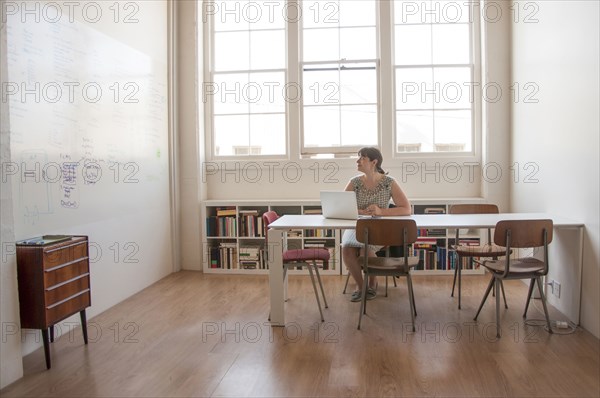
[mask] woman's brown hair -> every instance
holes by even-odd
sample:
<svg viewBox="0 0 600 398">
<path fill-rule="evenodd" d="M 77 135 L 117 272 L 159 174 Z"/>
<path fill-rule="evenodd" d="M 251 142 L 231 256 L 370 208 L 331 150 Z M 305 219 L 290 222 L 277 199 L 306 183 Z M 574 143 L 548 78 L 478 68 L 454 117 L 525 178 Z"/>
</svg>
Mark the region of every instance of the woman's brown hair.
<svg viewBox="0 0 600 398">
<path fill-rule="evenodd" d="M 376 160 L 376 170 L 381 174 L 387 174 L 381 167 L 383 161 L 383 157 L 379 149 L 372 147 L 363 147 L 358 152 L 359 157 L 367 157 L 371 161 Z"/>
</svg>

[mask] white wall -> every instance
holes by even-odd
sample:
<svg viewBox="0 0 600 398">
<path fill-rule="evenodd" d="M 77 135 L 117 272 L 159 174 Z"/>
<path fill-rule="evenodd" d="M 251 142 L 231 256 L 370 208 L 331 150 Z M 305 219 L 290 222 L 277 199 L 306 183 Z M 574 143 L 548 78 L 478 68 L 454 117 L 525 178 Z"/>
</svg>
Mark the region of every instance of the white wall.
<svg viewBox="0 0 600 398">
<path fill-rule="evenodd" d="M 21 348 L 18 338 L 20 334 L 19 329 L 19 316 L 15 250 L 14 248 L 15 236 L 14 228 L 12 183 L 8 179 L 0 178 L 0 217 L 1 221 L 0 232 L 0 321 L 2 341 L 9 344 L 2 344 L 0 351 L 0 389 L 23 376 Z M 11 160 L 10 145 L 10 122 L 8 101 L 0 101 L 0 164 L 10 164 Z M 7 25 L 3 23 L 0 26 L 0 54 L 7 54 L 7 37 L 6 33 Z M 7 81 L 7 57 L 3 55 L 0 59 L 0 81 Z"/>
<path fill-rule="evenodd" d="M 547 1 L 534 3 L 538 8 L 524 9 L 526 2 L 517 3 L 523 12 L 520 20 L 512 23 L 512 79 L 523 87 L 528 83 L 539 91 L 523 91 L 522 94 L 534 94 L 530 99 L 538 102 L 526 102 L 524 95 L 512 106 L 512 161 L 522 165 L 518 182 L 512 184 L 511 204 L 513 211 L 542 211 L 561 215 L 585 223 L 583 263 L 583 283 L 581 317 L 581 325 L 600 338 L 600 308 L 599 155 L 599 49 L 600 3 L 596 1 Z M 555 249 L 555 256 L 551 263 L 551 278 L 561 282 L 563 292 L 573 291 L 579 282 L 572 274 L 577 271 L 574 258 L 561 258 Z M 561 240 L 572 238 L 567 233 L 558 235 L 552 245 L 559 247 L 567 244 Z M 560 309 L 571 305 L 550 295 L 549 300 Z M 523 20 L 524 15 L 530 16 L 529 23 Z M 529 163 L 528 169 L 524 171 L 523 166 Z"/>
<path fill-rule="evenodd" d="M 15 240 L 51 233 L 86 234 L 90 236 L 90 268 L 93 305 L 87 310 L 88 320 L 172 272 L 169 188 L 168 114 L 167 101 L 168 76 L 167 69 L 167 1 L 151 1 L 125 7 L 125 3 L 92 2 L 67 8 L 63 3 L 39 2 L 27 6 L 30 13 L 24 13 L 25 2 L 2 2 L 3 16 L 10 14 L 1 26 L 0 51 L 2 82 L 25 84 L 31 89 L 36 84 L 72 82 L 81 84 L 96 83 L 102 88 L 104 96 L 97 102 L 83 100 L 78 94 L 71 103 L 65 97 L 54 103 L 42 94 L 38 100 L 34 96 L 2 98 L 2 242 L 0 324 L 3 328 L 0 346 L 0 389 L 23 375 L 21 356 L 41 347 L 39 332 L 20 331 L 18 298 L 16 284 Z M 21 165 L 22 154 L 29 151 L 47 153 L 48 160 L 60 165 L 68 159 L 79 164 L 92 159 L 104 170 L 96 184 L 80 182 L 71 190 L 63 190 L 64 180 L 53 184 L 45 180 L 24 182 L 20 175 L 7 175 L 5 166 L 10 163 Z M 23 213 L 23 199 L 34 201 L 40 199 L 35 195 L 24 195 L 22 187 L 26 184 L 36 184 L 37 192 L 48 192 L 45 211 Z M 124 90 L 116 100 L 111 86 L 116 80 L 123 84 L 123 76 L 140 89 L 134 96 L 137 102 L 124 102 Z M 125 162 L 139 167 L 136 179 L 127 182 L 110 173 Z M 59 201 L 71 193 L 79 205 L 68 208 Z M 102 7 L 102 14 L 93 14 L 97 7 Z M 80 322 L 75 316 L 65 321 Z M 56 7 L 62 7 L 62 14 L 56 14 Z M 134 17 L 126 24 L 125 17 Z M 36 128 L 22 128 L 27 124 Z"/>
</svg>

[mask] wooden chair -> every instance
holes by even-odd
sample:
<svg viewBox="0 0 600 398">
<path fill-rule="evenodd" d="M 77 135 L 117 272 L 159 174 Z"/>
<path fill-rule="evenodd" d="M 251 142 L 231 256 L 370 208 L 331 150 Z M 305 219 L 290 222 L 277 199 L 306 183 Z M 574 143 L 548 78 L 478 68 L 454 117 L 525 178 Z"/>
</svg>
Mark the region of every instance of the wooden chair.
<svg viewBox="0 0 600 398">
<path fill-rule="evenodd" d="M 462 262 L 464 258 L 483 258 L 490 257 L 496 259 L 501 256 L 505 255 L 505 248 L 492 244 L 491 229 L 487 229 L 487 244 L 470 246 L 471 245 L 460 245 L 459 229 L 456 228 L 455 243 L 451 248 L 456 252 L 457 257 L 455 266 L 453 283 L 451 297 L 454 297 L 455 287 L 458 279 L 458 308 L 461 309 L 461 276 Z M 497 205 L 493 204 L 455 204 L 450 207 L 449 214 L 498 214 L 499 212 Z M 500 283 L 504 300 L 505 307 L 508 309 L 502 283 Z"/>
<path fill-rule="evenodd" d="M 321 321 L 324 321 L 322 309 L 319 295 L 315 281 L 315 274 L 322 294 L 325 308 L 328 308 L 328 306 L 319 272 L 317 261 L 322 261 L 324 267 L 327 267 L 330 259 L 330 255 L 329 250 L 322 248 L 312 248 L 308 249 L 295 249 L 285 250 L 282 255 L 284 270 L 283 276 L 285 281 L 288 269 L 293 269 L 299 267 L 305 267 L 308 269 L 321 317 Z M 267 238 L 268 225 L 278 219 L 279 215 L 274 211 L 269 211 L 262 214 L 263 223 L 265 230 L 265 238 Z"/>
<path fill-rule="evenodd" d="M 527 300 L 523 317 L 526 317 L 535 282 L 537 282 L 539 292 L 542 302 L 549 333 L 552 333 L 551 326 L 542 285 L 541 277 L 548 274 L 548 245 L 552 241 L 553 233 L 553 220 L 503 220 L 496 224 L 494 236 L 494 243 L 500 246 L 505 246 L 505 260 L 485 260 L 479 262 L 491 272 L 492 276 L 478 310 L 474 318 L 476 320 L 493 286 L 495 286 L 497 292 L 502 280 L 519 279 L 530 279 L 530 283 Z M 510 258 L 511 248 L 517 248 L 521 249 L 528 248 L 538 248 L 543 247 L 543 260 L 532 256 L 519 258 Z M 499 310 L 499 295 L 496 293 L 496 315 L 497 337 L 500 338 Z"/>
<path fill-rule="evenodd" d="M 350 272 L 348 270 L 346 277 L 344 288 L 342 294 L 346 294 L 348 283 L 349 285 L 349 280 L 351 276 Z M 386 252 L 387 248 L 383 248 L 375 253 L 377 257 L 384 257 L 386 256 L 388 252 Z M 389 253 L 391 257 L 395 256 L 395 252 L 397 252 L 399 248 L 400 250 L 403 248 L 391 247 Z M 389 296 L 388 295 L 388 279 L 386 276 L 385 283 L 385 297 Z M 397 287 L 396 278 L 392 278 L 394 286 L 395 287 Z"/>
<path fill-rule="evenodd" d="M 362 263 L 363 275 L 362 298 L 358 324 L 360 330 L 362 316 L 366 311 L 368 280 L 370 276 L 377 276 L 406 277 L 410 307 L 412 330 L 415 331 L 414 317 L 416 316 L 413 287 L 410 272 L 419 262 L 418 257 L 408 257 L 408 246 L 417 240 L 417 227 L 414 220 L 408 220 L 376 218 L 377 219 L 358 219 L 356 227 L 356 236 L 358 241 L 364 244 L 365 254 L 369 245 L 379 245 L 388 247 L 399 246 L 404 247 L 403 257 L 390 257 L 388 248 L 386 257 L 375 257 L 363 256 L 359 258 Z"/>
<path fill-rule="evenodd" d="M 392 247 L 388 253 L 392 256 L 396 256 L 397 253 L 403 249 L 400 247 Z M 347 288 L 351 274 L 348 270 L 346 277 L 344 288 L 342 294 L 346 294 Z M 376 252 L 377 257 L 386 257 L 386 247 Z M 385 297 L 389 296 L 388 295 L 388 278 L 385 279 Z M 388 208 L 392 208 L 396 207 L 394 203 L 390 203 Z M 397 287 L 396 278 L 391 278 L 393 279 L 394 287 Z M 397 256 L 401 257 L 402 255 Z"/>
</svg>

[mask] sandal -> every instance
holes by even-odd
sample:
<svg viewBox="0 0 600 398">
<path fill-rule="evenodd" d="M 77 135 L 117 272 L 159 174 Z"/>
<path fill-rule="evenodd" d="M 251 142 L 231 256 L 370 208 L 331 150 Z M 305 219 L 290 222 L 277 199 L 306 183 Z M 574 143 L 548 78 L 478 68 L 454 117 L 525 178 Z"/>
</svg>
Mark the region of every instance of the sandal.
<svg viewBox="0 0 600 398">
<path fill-rule="evenodd" d="M 375 289 L 373 288 L 368 288 L 367 293 L 367 297 L 366 295 L 367 300 L 371 300 L 375 298 L 377 295 L 377 293 Z"/>
</svg>

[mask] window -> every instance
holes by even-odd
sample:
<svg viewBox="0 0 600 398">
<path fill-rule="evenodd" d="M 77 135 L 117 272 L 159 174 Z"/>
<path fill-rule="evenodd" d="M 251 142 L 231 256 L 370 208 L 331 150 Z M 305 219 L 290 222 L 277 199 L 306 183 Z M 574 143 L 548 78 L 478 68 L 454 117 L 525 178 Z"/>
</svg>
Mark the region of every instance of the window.
<svg viewBox="0 0 600 398">
<path fill-rule="evenodd" d="M 449 0 L 286 0 L 258 2 L 253 0 L 203 1 L 202 16 L 207 47 L 203 93 L 209 146 L 213 157 L 234 158 L 299 156 L 304 157 L 353 156 L 359 147 L 390 145 L 396 155 L 425 153 L 476 154 L 480 126 L 480 101 L 476 91 L 479 80 L 479 24 L 477 2 Z"/>
<path fill-rule="evenodd" d="M 209 69 L 210 73 L 208 81 L 204 83 L 204 101 L 212 112 L 212 148 L 214 156 L 233 156 L 284 155 L 286 151 L 286 123 L 285 102 L 282 93 L 285 87 L 286 66 L 286 27 L 282 12 L 283 2 L 270 2 L 267 9 L 263 4 L 247 0 L 208 2 L 203 3 L 203 21 L 211 27 L 212 48 Z"/>
<path fill-rule="evenodd" d="M 376 23 L 376 3 L 372 1 L 329 0 L 325 1 L 305 0 L 303 4 L 302 35 L 302 59 L 303 115 L 302 156 L 321 153 L 356 153 L 359 148 L 366 145 L 378 145 L 378 89 Z"/>
<path fill-rule="evenodd" d="M 395 44 L 394 53 L 396 121 L 396 139 L 398 152 L 413 151 L 409 144 L 417 144 L 421 152 L 473 152 L 474 128 L 476 124 L 473 89 L 477 86 L 473 37 L 473 14 L 469 6 L 474 2 L 426 0 L 417 2 L 413 1 L 394 0 L 394 34 Z"/>
</svg>

